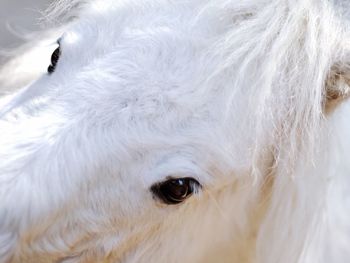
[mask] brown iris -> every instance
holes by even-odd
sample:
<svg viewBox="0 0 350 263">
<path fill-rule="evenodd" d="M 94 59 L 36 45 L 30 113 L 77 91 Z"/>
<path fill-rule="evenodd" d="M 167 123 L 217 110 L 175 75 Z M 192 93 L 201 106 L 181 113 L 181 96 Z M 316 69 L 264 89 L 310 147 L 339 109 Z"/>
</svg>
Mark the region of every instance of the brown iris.
<svg viewBox="0 0 350 263">
<path fill-rule="evenodd" d="M 156 184 L 151 187 L 151 191 L 161 200 L 165 203 L 173 205 L 174 204 L 178 204 L 182 202 L 190 196 L 192 195 L 196 188 L 200 187 L 200 184 L 195 179 L 191 178 L 180 178 L 178 179 L 170 179 L 164 182 Z"/>
</svg>

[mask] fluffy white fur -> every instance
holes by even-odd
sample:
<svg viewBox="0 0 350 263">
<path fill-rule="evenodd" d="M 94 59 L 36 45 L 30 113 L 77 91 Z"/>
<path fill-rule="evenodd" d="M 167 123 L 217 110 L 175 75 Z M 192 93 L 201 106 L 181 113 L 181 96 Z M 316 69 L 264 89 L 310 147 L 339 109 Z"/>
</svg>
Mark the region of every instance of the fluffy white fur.
<svg viewBox="0 0 350 263">
<path fill-rule="evenodd" d="M 310 263 L 321 262 L 344 263 L 350 261 L 350 166 L 346 158 L 349 153 L 350 107 L 346 101 L 350 72 L 350 43 L 347 1 L 309 0 L 186 0 L 182 1 L 150 0 L 145 1 L 119 0 L 83 1 L 58 1 L 48 16 L 54 21 L 61 21 L 48 43 L 54 43 L 60 32 L 64 32 L 61 43 L 62 54 L 55 72 L 51 75 L 44 74 L 50 55 L 46 44 L 35 47 L 28 54 L 13 60 L 0 73 L 2 92 L 7 94 L 0 103 L 0 261 L 5 263 L 76 262 L 149 262 L 188 263 L 193 262 Z M 168 177 L 195 177 L 204 188 L 180 205 L 168 207 L 152 196 L 150 187 Z M 33 83 L 13 94 L 9 91 L 28 80 L 29 73 L 32 79 L 40 75 Z M 29 62 L 29 71 L 17 65 Z"/>
</svg>

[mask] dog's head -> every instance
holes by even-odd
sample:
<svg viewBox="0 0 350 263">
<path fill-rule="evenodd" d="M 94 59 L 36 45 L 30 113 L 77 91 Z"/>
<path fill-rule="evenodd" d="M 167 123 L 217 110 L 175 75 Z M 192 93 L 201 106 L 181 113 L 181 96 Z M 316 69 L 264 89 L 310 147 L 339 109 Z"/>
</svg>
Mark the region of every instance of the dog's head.
<svg viewBox="0 0 350 263">
<path fill-rule="evenodd" d="M 1 201 L 0 254 L 17 262 L 71 262 L 88 260 L 120 262 L 198 262 L 219 247 L 230 250 L 230 259 L 242 262 L 253 255 L 256 237 L 269 203 L 272 184 L 266 183 L 268 176 L 277 173 L 280 164 L 295 164 L 297 154 L 312 145 L 307 142 L 318 129 L 323 116 L 334 103 L 348 95 L 349 72 L 343 61 L 346 48 L 343 39 L 345 30 L 333 16 L 335 11 L 323 0 L 320 4 L 282 1 L 218 1 L 184 1 L 174 2 L 150 1 L 146 3 L 103 1 L 86 2 L 76 21 L 70 24 L 55 45 L 48 72 L 16 95 L 2 110 L 0 152 L 0 192 Z"/>
</svg>

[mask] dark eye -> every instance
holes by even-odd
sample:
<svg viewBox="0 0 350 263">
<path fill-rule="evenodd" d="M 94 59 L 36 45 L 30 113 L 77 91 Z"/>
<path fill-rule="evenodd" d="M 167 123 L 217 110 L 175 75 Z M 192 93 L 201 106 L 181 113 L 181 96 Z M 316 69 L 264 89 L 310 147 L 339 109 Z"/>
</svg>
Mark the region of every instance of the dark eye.
<svg viewBox="0 0 350 263">
<path fill-rule="evenodd" d="M 60 45 L 52 54 L 51 59 L 51 63 L 49 67 L 48 68 L 48 73 L 51 74 L 55 71 L 56 66 L 59 60 L 61 52 L 60 47 Z"/>
<path fill-rule="evenodd" d="M 164 182 L 156 184 L 151 187 L 152 193 L 164 202 L 164 203 L 172 205 L 181 203 L 190 196 L 202 186 L 195 179 L 191 178 L 180 178 L 178 179 L 170 179 Z"/>
</svg>

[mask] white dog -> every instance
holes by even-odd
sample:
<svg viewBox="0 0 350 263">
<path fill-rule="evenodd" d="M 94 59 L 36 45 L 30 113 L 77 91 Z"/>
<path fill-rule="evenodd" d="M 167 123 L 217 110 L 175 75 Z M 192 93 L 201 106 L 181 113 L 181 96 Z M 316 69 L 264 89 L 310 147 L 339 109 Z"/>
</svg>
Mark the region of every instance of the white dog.
<svg viewBox="0 0 350 263">
<path fill-rule="evenodd" d="M 346 155 L 350 148 L 350 107 L 346 102 L 350 80 L 350 18 L 348 1 L 314 0 L 146 0 L 142 1 L 128 0 L 61 0 L 53 7 L 49 17 L 60 21 L 59 29 L 53 31 L 53 35 L 59 34 L 51 58 L 51 65 L 44 63 L 51 57 L 41 58 L 48 48 L 38 45 L 3 68 L 0 74 L 2 94 L 7 93 L 0 105 L 0 263 L 100 262 L 191 263 L 195 262 L 272 263 L 350 263 L 350 188 Z M 44 67 L 48 68 L 33 83 L 13 94 L 7 92 L 31 78 Z"/>
</svg>

